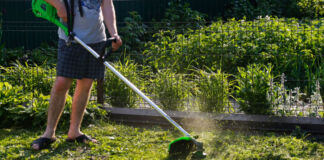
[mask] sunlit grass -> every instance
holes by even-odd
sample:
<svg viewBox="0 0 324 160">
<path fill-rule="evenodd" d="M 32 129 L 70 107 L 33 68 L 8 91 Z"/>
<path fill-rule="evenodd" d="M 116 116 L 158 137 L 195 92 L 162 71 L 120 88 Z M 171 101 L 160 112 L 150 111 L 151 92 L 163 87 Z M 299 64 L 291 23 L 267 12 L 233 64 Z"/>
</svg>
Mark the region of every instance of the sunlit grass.
<svg viewBox="0 0 324 160">
<path fill-rule="evenodd" d="M 134 127 L 106 122 L 97 123 L 89 126 L 83 129 L 84 133 L 96 138 L 99 142 L 98 144 L 81 144 L 69 143 L 65 141 L 66 137 L 66 129 L 60 129 L 57 133 L 57 140 L 50 149 L 45 149 L 41 151 L 34 151 L 30 149 L 30 143 L 42 133 L 43 129 L 32 130 L 18 129 L 0 129 L 0 159 L 165 159 L 168 153 L 167 151 L 169 143 L 182 135 L 177 131 L 169 130 L 164 130 L 159 127 L 147 126 L 151 128 Z M 208 155 L 207 159 L 317 159 L 322 160 L 324 156 L 324 141 L 311 141 L 304 138 L 299 139 L 289 135 L 276 135 L 272 133 L 263 133 L 255 134 L 224 130 L 204 132 L 196 132 L 192 135 L 200 135 L 198 140 L 203 142 Z"/>
</svg>

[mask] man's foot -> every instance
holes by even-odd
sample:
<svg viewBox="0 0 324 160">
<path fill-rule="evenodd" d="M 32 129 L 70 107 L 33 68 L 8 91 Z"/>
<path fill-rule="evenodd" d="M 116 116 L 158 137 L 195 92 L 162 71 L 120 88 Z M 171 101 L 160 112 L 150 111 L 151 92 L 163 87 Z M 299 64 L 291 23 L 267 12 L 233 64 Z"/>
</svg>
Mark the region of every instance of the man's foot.
<svg viewBox="0 0 324 160">
<path fill-rule="evenodd" d="M 39 138 L 33 141 L 31 145 L 32 149 L 37 150 L 41 150 L 47 148 L 49 148 L 51 144 L 55 142 L 56 140 L 57 139 L 53 139 L 42 137 L 40 138 Z"/>
<path fill-rule="evenodd" d="M 97 143 L 97 140 L 90 137 L 84 134 L 81 135 L 75 138 L 67 138 L 66 141 L 69 142 L 75 142 L 82 143 L 86 143 L 90 142 Z"/>
</svg>

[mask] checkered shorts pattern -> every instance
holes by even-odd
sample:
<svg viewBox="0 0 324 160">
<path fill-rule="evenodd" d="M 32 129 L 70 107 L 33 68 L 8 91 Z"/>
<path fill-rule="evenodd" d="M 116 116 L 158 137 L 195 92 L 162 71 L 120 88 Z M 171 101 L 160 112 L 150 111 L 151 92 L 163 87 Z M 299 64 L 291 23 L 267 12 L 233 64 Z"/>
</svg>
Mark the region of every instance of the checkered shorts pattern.
<svg viewBox="0 0 324 160">
<path fill-rule="evenodd" d="M 103 64 L 99 62 L 96 58 L 79 44 L 75 43 L 73 43 L 69 46 L 67 46 L 65 41 L 61 39 L 59 39 L 58 46 L 58 57 L 57 66 L 56 68 L 57 76 L 61 76 L 69 78 L 78 79 L 86 78 L 95 79 L 102 79 L 104 76 L 105 68 Z M 106 45 L 106 42 L 101 42 L 97 43 L 88 45 L 99 54 L 103 52 Z"/>
</svg>

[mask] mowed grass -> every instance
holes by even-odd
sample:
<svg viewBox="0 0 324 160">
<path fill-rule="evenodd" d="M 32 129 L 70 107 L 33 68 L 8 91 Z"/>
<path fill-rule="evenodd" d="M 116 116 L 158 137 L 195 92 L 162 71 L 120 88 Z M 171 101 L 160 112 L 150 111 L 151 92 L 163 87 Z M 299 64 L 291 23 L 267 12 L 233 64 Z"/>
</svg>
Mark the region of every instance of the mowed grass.
<svg viewBox="0 0 324 160">
<path fill-rule="evenodd" d="M 43 129 L 30 130 L 20 129 L 0 129 L 0 159 L 93 159 L 158 159 L 166 159 L 168 146 L 171 141 L 181 136 L 180 132 L 173 130 L 164 130 L 158 127 L 143 128 L 111 123 L 112 122 L 98 122 L 97 124 L 88 126 L 83 128 L 83 132 L 96 138 L 99 142 L 98 144 L 79 144 L 66 142 L 66 129 L 60 129 L 57 133 L 57 141 L 53 144 L 51 148 L 40 151 L 34 151 L 30 149 L 30 143 L 41 135 Z M 256 134 L 225 130 L 218 130 L 209 132 L 196 132 L 191 134 L 200 136 L 198 140 L 203 142 L 208 155 L 206 159 L 306 159 L 323 160 L 324 156 L 324 141 L 313 141 L 303 138 L 299 139 L 295 137 L 287 135 L 276 135 L 272 133 L 261 133 Z"/>
</svg>

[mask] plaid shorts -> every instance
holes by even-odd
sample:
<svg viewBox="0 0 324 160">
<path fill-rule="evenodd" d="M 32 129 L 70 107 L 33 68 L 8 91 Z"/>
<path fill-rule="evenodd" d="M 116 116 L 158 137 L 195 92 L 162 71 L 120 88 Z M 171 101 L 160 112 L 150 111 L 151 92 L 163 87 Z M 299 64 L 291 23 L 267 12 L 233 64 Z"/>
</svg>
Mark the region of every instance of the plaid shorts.
<svg viewBox="0 0 324 160">
<path fill-rule="evenodd" d="M 104 65 L 97 60 L 90 52 L 85 49 L 79 44 L 75 43 L 71 43 L 71 45 L 67 46 L 65 41 L 61 39 L 59 39 L 58 46 L 58 58 L 56 70 L 57 74 L 57 76 L 61 76 L 69 78 L 78 79 L 86 78 L 95 79 L 100 79 L 104 78 L 104 75 L 105 69 Z M 99 54 L 103 53 L 106 45 L 106 42 L 98 42 L 100 43 L 90 44 L 88 45 Z"/>
</svg>

